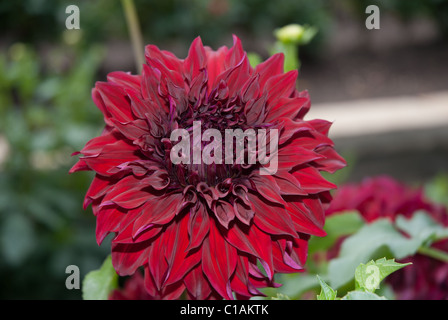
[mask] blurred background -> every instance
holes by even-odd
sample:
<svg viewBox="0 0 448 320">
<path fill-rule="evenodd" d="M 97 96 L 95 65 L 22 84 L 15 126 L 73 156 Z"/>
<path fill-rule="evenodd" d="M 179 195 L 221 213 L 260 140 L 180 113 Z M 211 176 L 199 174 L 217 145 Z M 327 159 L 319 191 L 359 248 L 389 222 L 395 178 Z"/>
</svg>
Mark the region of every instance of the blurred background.
<svg viewBox="0 0 448 320">
<path fill-rule="evenodd" d="M 318 28 L 318 33 L 310 43 L 300 48 L 299 88 L 309 90 L 313 104 L 309 118 L 322 118 L 335 122 L 331 133 L 337 148 L 349 161 L 349 166 L 333 179 L 340 181 L 359 181 L 366 176 L 387 174 L 411 184 L 419 185 L 440 179 L 448 169 L 448 0 L 381 1 L 345 0 L 337 1 L 305 0 L 135 0 L 145 44 L 154 44 L 183 58 L 192 40 L 200 34 L 204 43 L 216 49 L 223 45 L 232 46 L 232 33 L 242 38 L 245 50 L 258 53 L 263 59 L 267 58 L 275 40 L 274 30 L 290 23 L 306 24 Z M 91 100 L 90 93 L 95 81 L 105 79 L 108 72 L 120 70 L 136 73 L 134 57 L 121 2 L 117 0 L 78 1 L 52 0 L 31 0 L 11 1 L 1 0 L 0 8 L 0 299 L 81 299 L 81 290 L 67 290 L 65 286 L 65 267 L 74 264 L 80 268 L 82 279 L 87 272 L 99 267 L 110 251 L 106 240 L 100 248 L 95 242 L 95 220 L 90 209 L 82 210 L 83 198 L 92 178 L 91 173 L 67 174 L 76 159 L 70 155 L 103 130 L 102 116 Z M 367 30 L 365 7 L 375 3 L 380 9 L 380 30 Z M 80 8 L 80 30 L 66 30 L 66 7 L 73 3 Z"/>
</svg>

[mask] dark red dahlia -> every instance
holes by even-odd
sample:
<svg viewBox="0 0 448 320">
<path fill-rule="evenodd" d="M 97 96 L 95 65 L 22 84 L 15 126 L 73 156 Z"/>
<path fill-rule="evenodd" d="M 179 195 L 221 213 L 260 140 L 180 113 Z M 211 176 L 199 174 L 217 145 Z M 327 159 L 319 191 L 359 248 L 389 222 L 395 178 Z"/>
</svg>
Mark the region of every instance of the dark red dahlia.
<svg viewBox="0 0 448 320">
<path fill-rule="evenodd" d="M 130 277 L 126 279 L 123 288 L 113 290 L 109 296 L 109 300 L 152 300 L 152 297 L 148 293 L 145 288 L 144 283 L 144 279 L 141 273 L 137 271 Z"/>
<path fill-rule="evenodd" d="M 347 184 L 338 189 L 331 204 L 327 210 L 327 216 L 348 210 L 357 210 L 368 223 L 373 222 L 380 218 L 387 218 L 394 222 L 398 216 L 410 217 L 418 210 L 426 211 L 434 220 L 444 226 L 448 226 L 448 212 L 444 206 L 430 202 L 426 199 L 422 188 L 412 188 L 388 176 L 379 176 L 371 178 L 367 178 L 358 184 Z M 417 254 L 398 262 L 412 262 L 412 266 L 399 270 L 385 279 L 392 287 L 398 299 L 407 300 L 431 300 L 448 299 L 448 264 L 421 254 Z M 432 244 L 434 248 L 448 252 L 448 240 L 442 240 Z M 335 247 L 333 251 L 339 251 Z"/>
<path fill-rule="evenodd" d="M 273 282 L 274 273 L 302 271 L 307 255 L 307 241 L 310 235 L 324 236 L 324 207 L 331 199 L 329 192 L 335 186 L 322 178 L 320 171 L 333 172 L 345 166 L 345 161 L 333 150 L 333 143 L 327 136 L 331 123 L 321 120 L 304 121 L 304 117 L 310 107 L 309 93 L 296 91 L 297 71 L 283 73 L 283 55 L 279 53 L 252 69 L 238 37 L 234 37 L 233 48 L 222 47 L 215 51 L 203 46 L 199 37 L 192 43 L 187 58 L 183 60 L 152 45 L 146 46 L 146 63 L 140 76 L 117 71 L 108 75 L 108 82 L 98 82 L 93 90 L 93 100 L 103 114 L 106 126 L 101 136 L 91 139 L 79 153 L 83 155 L 71 171 L 93 170 L 96 175 L 86 195 L 84 206 L 91 205 L 97 220 L 96 236 L 99 245 L 110 232 L 115 233 L 112 243 L 112 262 L 119 275 L 133 275 L 139 267 L 143 267 L 146 291 L 154 298 L 176 299 L 186 290 L 188 297 L 195 299 L 247 298 L 260 294 L 258 288 L 277 285 Z M 209 130 L 224 135 L 230 130 L 265 132 L 264 141 L 268 146 L 267 159 L 276 159 L 276 169 L 269 174 L 261 174 L 271 163 L 241 161 L 254 155 L 260 156 L 261 149 L 251 150 L 246 142 L 241 153 L 230 147 L 233 163 L 195 161 L 196 149 L 213 157 L 228 149 L 216 147 L 216 135 L 211 139 L 197 139 L 195 132 Z M 174 155 L 182 158 L 191 152 L 194 161 L 173 162 L 173 151 L 181 142 L 171 136 L 180 130 L 193 142 L 191 148 L 177 149 Z M 272 141 L 277 142 L 277 148 L 271 149 Z M 278 140 L 271 140 L 276 131 Z"/>
</svg>

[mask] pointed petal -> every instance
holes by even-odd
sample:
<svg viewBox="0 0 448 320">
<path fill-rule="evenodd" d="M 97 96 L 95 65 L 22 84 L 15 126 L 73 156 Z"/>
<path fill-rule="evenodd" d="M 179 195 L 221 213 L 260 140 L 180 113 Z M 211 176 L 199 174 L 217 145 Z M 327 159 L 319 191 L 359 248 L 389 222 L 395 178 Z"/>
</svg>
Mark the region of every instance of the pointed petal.
<svg viewBox="0 0 448 320">
<path fill-rule="evenodd" d="M 212 292 L 211 288 L 203 273 L 201 266 L 199 265 L 188 273 L 184 279 L 185 285 L 190 296 L 194 299 L 199 300 L 203 300 L 207 299 Z"/>
<path fill-rule="evenodd" d="M 257 65 L 255 69 L 255 74 L 259 74 L 260 78 L 259 79 L 259 83 L 261 88 L 265 88 L 264 87 L 269 79 L 277 75 L 283 74 L 284 70 L 284 56 L 281 52 L 272 56 L 265 61 Z"/>
<path fill-rule="evenodd" d="M 110 116 L 110 118 L 113 118 L 120 122 L 125 123 L 133 120 L 133 115 L 131 111 L 129 100 L 127 99 L 127 95 L 122 86 L 114 83 L 104 82 L 97 82 L 95 87 L 101 98 L 103 102 L 105 109 Z"/>
<path fill-rule="evenodd" d="M 200 37 L 197 37 L 191 44 L 187 58 L 184 61 L 184 71 L 186 77 L 190 82 L 198 76 L 202 71 L 206 67 L 207 63 L 206 53 Z"/>
<path fill-rule="evenodd" d="M 165 284 L 166 285 L 172 284 L 184 278 L 188 272 L 200 262 L 202 252 L 199 250 L 192 250 L 188 251 L 187 248 L 189 244 L 188 238 L 188 232 L 189 218 L 187 214 L 185 216 L 168 227 L 167 231 L 171 230 L 171 234 L 167 234 L 167 242 L 165 246 L 165 256 L 169 266 L 169 270 Z"/>
<path fill-rule="evenodd" d="M 274 176 L 272 177 L 276 180 L 275 181 L 279 188 L 281 196 L 282 195 L 306 195 L 309 194 L 300 187 L 300 182 L 291 174 L 288 171 L 284 170 L 278 170 Z"/>
<path fill-rule="evenodd" d="M 216 217 L 222 226 L 223 226 L 227 229 L 229 225 L 230 222 L 234 219 L 235 215 L 234 210 L 232 205 L 226 201 L 224 201 L 218 200 L 217 202 L 216 200 L 213 210 L 214 212 Z"/>
<path fill-rule="evenodd" d="M 336 185 L 324 179 L 318 169 L 311 166 L 307 166 L 298 169 L 298 170 L 293 172 L 292 174 L 300 183 L 303 190 L 310 194 L 313 194 L 325 191 L 328 191 L 336 188 Z"/>
<path fill-rule="evenodd" d="M 249 200 L 251 201 L 255 214 L 253 219 L 255 224 L 263 231 L 269 234 L 285 235 L 289 235 L 293 237 L 297 237 L 297 234 L 295 230 L 292 222 L 288 214 L 283 207 L 273 204 L 267 202 L 258 196 L 251 193 L 248 193 Z"/>
<path fill-rule="evenodd" d="M 119 226 L 125 214 L 115 208 L 106 208 L 108 209 L 103 209 L 99 211 L 96 217 L 96 240 L 98 245 L 101 245 L 106 236 L 111 232 L 116 232 L 119 230 Z"/>
<path fill-rule="evenodd" d="M 260 175 L 253 175 L 250 180 L 254 183 L 259 194 L 267 200 L 280 205 L 284 204 L 284 200 L 281 196 L 281 191 L 276 182 L 275 178 L 269 175 L 262 176 Z"/>
<path fill-rule="evenodd" d="M 139 75 L 133 75 L 128 72 L 116 71 L 108 74 L 107 77 L 108 82 L 111 82 L 122 86 L 126 88 L 127 89 L 131 89 L 135 91 L 139 92 L 141 87 L 140 83 L 141 81 L 141 76 Z"/>
<path fill-rule="evenodd" d="M 191 250 L 200 246 L 205 238 L 208 234 L 210 221 L 209 220 L 209 215 L 203 205 L 199 205 L 195 208 L 191 209 L 188 229 L 189 237 L 190 238 L 188 248 L 185 250 Z"/>
<path fill-rule="evenodd" d="M 287 203 L 287 207 L 286 208 L 291 217 L 294 224 L 295 230 L 302 233 L 309 234 L 317 236 L 324 236 L 327 234 L 323 229 L 322 219 L 318 219 L 302 202 L 296 201 L 294 202 L 292 201 Z"/>
<path fill-rule="evenodd" d="M 112 243 L 112 263 L 115 269 L 120 276 L 125 276 L 134 274 L 137 268 L 141 266 L 147 262 L 149 249 L 148 244 L 145 242 L 135 244 L 116 244 Z"/>
<path fill-rule="evenodd" d="M 238 224 L 234 224 L 228 231 L 226 235 L 227 241 L 239 250 L 245 252 L 258 258 L 267 272 L 269 278 L 273 279 L 274 271 L 272 259 L 272 252 L 271 237 L 267 234 L 263 232 L 254 225 L 250 226 L 239 226 Z"/>
<path fill-rule="evenodd" d="M 226 242 L 224 238 L 220 233 L 215 223 L 212 223 L 210 227 L 210 232 L 208 238 L 204 240 L 202 252 L 202 269 L 208 280 L 216 291 L 224 298 L 229 300 L 233 300 L 230 284 L 230 280 L 235 270 L 237 259 L 237 252 L 235 248 Z"/>
</svg>

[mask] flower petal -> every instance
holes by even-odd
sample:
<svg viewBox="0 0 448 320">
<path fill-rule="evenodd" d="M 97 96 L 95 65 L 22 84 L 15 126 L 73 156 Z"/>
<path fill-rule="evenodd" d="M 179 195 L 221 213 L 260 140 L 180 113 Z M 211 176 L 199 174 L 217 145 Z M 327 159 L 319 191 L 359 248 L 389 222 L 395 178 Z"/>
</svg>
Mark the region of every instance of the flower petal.
<svg viewBox="0 0 448 320">
<path fill-rule="evenodd" d="M 210 232 L 208 238 L 204 240 L 202 251 L 202 269 L 208 280 L 215 290 L 223 297 L 229 300 L 233 300 L 230 283 L 231 278 L 235 270 L 237 259 L 237 252 L 235 248 L 226 242 L 220 233 L 217 227 L 213 222 L 210 227 Z"/>
</svg>

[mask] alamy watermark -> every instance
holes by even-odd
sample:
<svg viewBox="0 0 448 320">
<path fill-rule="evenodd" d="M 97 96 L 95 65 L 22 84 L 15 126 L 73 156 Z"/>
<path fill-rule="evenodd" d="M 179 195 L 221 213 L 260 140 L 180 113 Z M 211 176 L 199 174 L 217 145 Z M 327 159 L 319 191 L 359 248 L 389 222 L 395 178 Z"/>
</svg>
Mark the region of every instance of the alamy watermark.
<svg viewBox="0 0 448 320">
<path fill-rule="evenodd" d="M 365 286 L 368 290 L 372 292 L 377 289 L 379 288 L 380 280 L 381 282 L 380 275 L 380 271 L 378 267 L 374 265 L 370 265 L 366 267 L 366 272 L 368 275 L 365 282 Z"/>
<path fill-rule="evenodd" d="M 70 15 L 65 19 L 65 24 L 66 28 L 70 30 L 75 29 L 80 29 L 80 11 L 78 6 L 74 5 L 70 5 L 66 7 L 65 13 Z"/>
<path fill-rule="evenodd" d="M 380 10 L 378 6 L 376 5 L 370 5 L 366 7 L 365 13 L 370 15 L 366 18 L 365 25 L 368 30 L 378 29 L 376 30 L 380 29 Z"/>
<path fill-rule="evenodd" d="M 65 284 L 65 285 L 68 290 L 79 289 L 80 289 L 80 270 L 78 266 L 74 265 L 70 265 L 66 267 L 65 274 L 69 274 L 66 279 Z"/>
<path fill-rule="evenodd" d="M 221 132 L 216 129 L 208 129 L 202 133 L 202 129 L 201 121 L 193 121 L 192 142 L 190 138 L 190 132 L 185 129 L 176 129 L 172 131 L 170 138 L 172 142 L 180 141 L 172 147 L 170 155 L 171 162 L 174 164 L 199 164 L 203 163 L 208 165 L 213 164 L 256 164 L 257 162 L 261 164 L 260 171 L 260 175 L 272 175 L 276 173 L 278 168 L 278 147 L 279 135 L 277 129 L 258 129 L 257 132 L 253 129 L 226 129 L 224 133 L 224 149 L 223 146 L 223 138 Z M 203 142 L 208 142 L 203 148 Z M 269 156 L 267 152 L 269 146 Z M 247 140 L 247 149 L 245 147 Z"/>
</svg>

